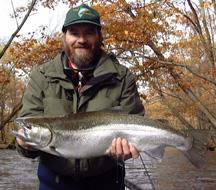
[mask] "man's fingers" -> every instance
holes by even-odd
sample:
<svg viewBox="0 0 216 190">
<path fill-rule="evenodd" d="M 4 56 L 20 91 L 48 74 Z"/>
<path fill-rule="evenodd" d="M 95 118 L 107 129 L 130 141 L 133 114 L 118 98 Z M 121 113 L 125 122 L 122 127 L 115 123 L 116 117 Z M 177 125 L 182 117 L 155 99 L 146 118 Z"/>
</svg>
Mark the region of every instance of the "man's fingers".
<svg viewBox="0 0 216 190">
<path fill-rule="evenodd" d="M 118 159 L 126 160 L 131 158 L 134 157 L 132 158 L 137 158 L 139 157 L 139 153 L 137 149 L 125 139 L 121 139 L 119 136 L 118 138 L 114 138 L 111 145 L 110 150 L 110 152 L 113 157 L 113 158 Z"/>
<path fill-rule="evenodd" d="M 115 155 L 116 153 L 116 138 L 114 138 L 111 145 L 111 152 L 110 150 L 111 154 L 111 155 Z"/>
<path fill-rule="evenodd" d="M 21 138 L 16 138 L 17 143 L 24 148 L 27 148 L 25 147 L 26 145 L 23 140 L 19 139 Z M 18 132 L 21 136 L 22 135 L 24 134 L 24 130 L 22 128 L 18 130 Z"/>
<path fill-rule="evenodd" d="M 19 145 L 20 146 L 24 148 L 25 149 L 30 149 L 30 146 L 25 143 L 24 141 L 19 138 L 16 138 L 16 140 Z"/>
<path fill-rule="evenodd" d="M 126 139 L 122 139 L 122 147 L 124 155 L 130 155 L 130 148 L 127 140 Z"/>
<path fill-rule="evenodd" d="M 130 152 L 133 158 L 135 159 L 139 157 L 139 153 L 137 149 L 130 143 L 129 144 Z"/>
<path fill-rule="evenodd" d="M 120 158 L 121 157 L 123 153 L 122 146 L 122 141 L 120 137 L 118 137 L 116 141 L 116 154 L 117 158 Z"/>
<path fill-rule="evenodd" d="M 20 146 L 25 149 L 29 150 L 33 150 L 31 151 L 36 150 L 29 145 L 25 143 L 22 139 L 18 138 L 16 138 L 16 140 L 19 145 Z M 24 134 L 24 130 L 23 129 L 19 129 L 18 132 L 21 136 L 22 135 Z"/>
</svg>

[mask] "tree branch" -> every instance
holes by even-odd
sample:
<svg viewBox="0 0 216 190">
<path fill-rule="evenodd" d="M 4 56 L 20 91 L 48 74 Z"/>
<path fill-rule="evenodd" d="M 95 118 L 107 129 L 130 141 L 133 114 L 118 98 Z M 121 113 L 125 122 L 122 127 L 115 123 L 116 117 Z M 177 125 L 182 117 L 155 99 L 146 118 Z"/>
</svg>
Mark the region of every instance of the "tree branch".
<svg viewBox="0 0 216 190">
<path fill-rule="evenodd" d="M 17 34 L 21 29 L 25 23 L 29 16 L 31 12 L 34 7 L 34 4 L 35 6 L 37 0 L 32 0 L 31 4 L 28 11 L 23 19 L 21 23 L 17 28 L 16 30 L 11 36 L 9 40 L 6 45 L 5 45 L 3 49 L 0 53 L 0 60 L 4 54 L 9 47 L 13 40 Z"/>
<path fill-rule="evenodd" d="M 168 65 L 176 66 L 181 67 L 186 69 L 191 73 L 197 77 L 202 79 L 216 86 L 216 81 L 208 78 L 195 72 L 194 70 L 193 72 L 193 68 L 192 70 L 188 65 L 180 64 L 173 62 L 166 61 L 152 58 L 147 56 L 144 56 L 144 58 L 156 61 L 161 64 Z"/>
<path fill-rule="evenodd" d="M 3 129 L 6 124 L 9 123 L 18 112 L 21 108 L 22 106 L 21 99 L 20 102 L 16 105 L 8 116 L 4 119 L 0 125 L 0 130 Z"/>
<path fill-rule="evenodd" d="M 18 21 L 16 15 L 15 8 L 14 7 L 13 0 L 11 0 L 11 3 L 13 11 L 14 17 L 17 25 L 17 29 L 19 26 Z"/>
<path fill-rule="evenodd" d="M 177 117 L 182 124 L 188 129 L 193 129 L 193 127 L 183 116 L 177 109 L 172 107 L 172 106 L 167 103 L 166 104 L 167 106 L 173 114 L 173 115 Z M 158 84 L 157 92 L 158 91 L 160 96 L 162 100 L 164 100 L 164 96 Z M 163 101 L 164 103 L 167 101 Z"/>
</svg>

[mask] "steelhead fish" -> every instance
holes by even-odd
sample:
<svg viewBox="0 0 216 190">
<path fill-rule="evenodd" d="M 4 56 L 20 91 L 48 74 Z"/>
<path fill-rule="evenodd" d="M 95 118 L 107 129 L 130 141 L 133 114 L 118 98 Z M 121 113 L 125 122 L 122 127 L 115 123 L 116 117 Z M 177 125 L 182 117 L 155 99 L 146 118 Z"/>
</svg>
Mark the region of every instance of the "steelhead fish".
<svg viewBox="0 0 216 190">
<path fill-rule="evenodd" d="M 113 139 L 119 137 L 127 139 L 132 144 L 141 152 L 143 152 L 152 159 L 160 161 L 163 157 L 164 150 L 166 146 L 170 146 L 182 151 L 191 162 L 195 166 L 199 167 L 202 162 L 206 148 L 203 139 L 202 135 L 187 133 L 183 133 L 172 128 L 167 124 L 156 120 L 148 119 L 142 116 L 123 113 L 101 112 L 87 112 L 83 113 L 71 114 L 70 115 L 59 117 L 21 117 L 16 119 L 15 123 L 18 127 L 23 129 L 24 133 L 21 134 L 15 131 L 11 132 L 16 136 L 35 148 L 48 153 L 67 158 L 89 158 L 96 157 L 108 154 L 108 149 L 110 146 Z"/>
</svg>

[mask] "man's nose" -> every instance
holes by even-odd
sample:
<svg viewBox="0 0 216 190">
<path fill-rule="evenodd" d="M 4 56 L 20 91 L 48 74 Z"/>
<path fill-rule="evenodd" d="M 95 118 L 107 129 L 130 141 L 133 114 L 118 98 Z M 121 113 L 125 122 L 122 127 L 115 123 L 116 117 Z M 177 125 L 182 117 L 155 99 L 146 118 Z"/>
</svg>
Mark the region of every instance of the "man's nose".
<svg viewBox="0 0 216 190">
<path fill-rule="evenodd" d="M 77 38 L 78 43 L 86 43 L 87 41 L 87 39 L 85 35 L 82 34 L 78 36 L 78 40 Z"/>
</svg>

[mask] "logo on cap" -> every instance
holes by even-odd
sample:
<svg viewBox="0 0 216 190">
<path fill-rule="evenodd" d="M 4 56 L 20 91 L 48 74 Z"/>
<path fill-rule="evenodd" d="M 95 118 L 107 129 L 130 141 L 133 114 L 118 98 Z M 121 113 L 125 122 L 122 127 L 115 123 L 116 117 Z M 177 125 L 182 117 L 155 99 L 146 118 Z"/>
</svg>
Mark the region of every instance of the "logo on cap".
<svg viewBox="0 0 216 190">
<path fill-rule="evenodd" d="M 91 12 L 91 10 L 87 8 L 82 8 L 78 11 L 78 15 L 80 18 L 84 15 L 94 16 L 92 17 L 96 16 Z"/>
</svg>

